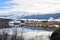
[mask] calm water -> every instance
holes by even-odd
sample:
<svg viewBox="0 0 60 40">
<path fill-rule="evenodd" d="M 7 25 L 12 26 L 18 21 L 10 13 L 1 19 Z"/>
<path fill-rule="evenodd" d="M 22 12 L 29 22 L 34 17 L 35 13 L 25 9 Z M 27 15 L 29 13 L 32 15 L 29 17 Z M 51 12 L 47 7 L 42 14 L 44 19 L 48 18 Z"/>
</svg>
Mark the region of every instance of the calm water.
<svg viewBox="0 0 60 40">
<path fill-rule="evenodd" d="M 40 28 L 28 27 L 24 26 L 22 27 L 18 27 L 6 28 L 0 29 L 0 40 L 50 40 L 49 37 L 52 33 L 54 31 L 43 29 L 44 28 Z"/>
</svg>

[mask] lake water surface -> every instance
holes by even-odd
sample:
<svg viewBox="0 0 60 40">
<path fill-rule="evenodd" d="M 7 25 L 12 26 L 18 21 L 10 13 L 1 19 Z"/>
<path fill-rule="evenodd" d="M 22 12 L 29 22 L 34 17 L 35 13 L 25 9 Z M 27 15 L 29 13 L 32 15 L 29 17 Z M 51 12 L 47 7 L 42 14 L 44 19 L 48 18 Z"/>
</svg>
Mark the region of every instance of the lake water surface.
<svg viewBox="0 0 60 40">
<path fill-rule="evenodd" d="M 28 27 L 24 26 L 22 27 L 18 27 L 6 28 L 0 29 L 0 40 L 51 40 L 49 38 L 51 35 L 53 31 L 51 30 L 47 30 L 43 28 Z"/>
</svg>

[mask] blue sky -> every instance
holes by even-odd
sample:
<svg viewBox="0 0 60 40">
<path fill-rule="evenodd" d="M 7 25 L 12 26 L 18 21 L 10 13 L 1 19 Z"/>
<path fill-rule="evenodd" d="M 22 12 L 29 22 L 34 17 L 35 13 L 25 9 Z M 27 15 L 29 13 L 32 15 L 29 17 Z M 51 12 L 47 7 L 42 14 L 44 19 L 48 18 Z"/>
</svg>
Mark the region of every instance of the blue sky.
<svg viewBox="0 0 60 40">
<path fill-rule="evenodd" d="M 0 0 L 0 15 L 8 15 L 11 11 L 12 13 L 13 8 L 15 4 L 15 3 L 12 2 L 12 0 Z"/>
<path fill-rule="evenodd" d="M 6 8 L 11 6 L 13 5 L 9 2 L 12 0 L 0 0 L 0 10 L 4 10 L 9 9 L 11 8 Z"/>
<path fill-rule="evenodd" d="M 17 13 L 17 15 L 21 14 L 24 15 L 24 13 L 18 13 L 22 11 L 23 12 L 28 12 L 30 14 L 46 14 L 53 13 L 60 12 L 60 0 L 0 0 L 0 15 L 3 14 L 16 13 Z"/>
</svg>

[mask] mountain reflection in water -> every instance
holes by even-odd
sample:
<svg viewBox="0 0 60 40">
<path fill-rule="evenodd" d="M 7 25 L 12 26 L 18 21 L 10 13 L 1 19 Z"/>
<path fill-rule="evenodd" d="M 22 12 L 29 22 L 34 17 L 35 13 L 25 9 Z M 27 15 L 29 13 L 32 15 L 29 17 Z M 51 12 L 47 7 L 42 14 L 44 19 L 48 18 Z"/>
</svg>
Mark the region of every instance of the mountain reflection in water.
<svg viewBox="0 0 60 40">
<path fill-rule="evenodd" d="M 24 26 L 22 27 L 16 27 L 6 28 L 0 29 L 0 40 L 49 40 L 49 37 L 53 31 L 44 29 L 43 28 L 39 28 L 29 27 Z"/>
</svg>

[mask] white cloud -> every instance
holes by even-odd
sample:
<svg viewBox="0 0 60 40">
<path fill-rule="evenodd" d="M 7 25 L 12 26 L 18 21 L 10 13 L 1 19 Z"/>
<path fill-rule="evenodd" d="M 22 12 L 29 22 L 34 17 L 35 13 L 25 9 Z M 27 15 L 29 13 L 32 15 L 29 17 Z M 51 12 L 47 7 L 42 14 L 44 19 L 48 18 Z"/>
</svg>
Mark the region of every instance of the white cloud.
<svg viewBox="0 0 60 40">
<path fill-rule="evenodd" d="M 13 10 L 16 11 L 23 11 L 33 13 L 37 13 L 35 12 L 41 13 L 45 13 L 43 14 L 54 12 L 59 12 L 60 10 L 60 6 L 59 6 L 60 4 L 60 0 L 13 0 L 13 2 L 18 4 L 16 7 L 15 5 Z"/>
<path fill-rule="evenodd" d="M 1 8 L 8 8 L 5 10 L 0 10 L 0 15 L 3 15 L 1 14 L 5 15 L 9 13 L 17 13 L 18 16 L 19 14 L 22 15 L 26 15 L 37 14 L 44 14 L 53 13 L 60 12 L 60 5 L 59 7 L 60 3 L 60 0 L 12 0 L 12 2 L 11 0 L 9 4 L 12 3 L 14 3 L 18 5 L 14 5 L 3 7 Z M 28 12 L 24 14 L 23 12 Z M 6 2 L 7 4 L 9 3 L 7 2 Z M 13 9 L 8 9 L 11 8 Z M 21 12 L 23 13 L 20 13 Z M 28 14 L 28 13 L 29 13 L 30 14 Z"/>
</svg>

